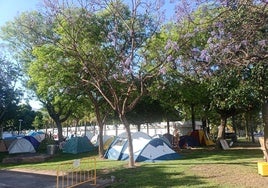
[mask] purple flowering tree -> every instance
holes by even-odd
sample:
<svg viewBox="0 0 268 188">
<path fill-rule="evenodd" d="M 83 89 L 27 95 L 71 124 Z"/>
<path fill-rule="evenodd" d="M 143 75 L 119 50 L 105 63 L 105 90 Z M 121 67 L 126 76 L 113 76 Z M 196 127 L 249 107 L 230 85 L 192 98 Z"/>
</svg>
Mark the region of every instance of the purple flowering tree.
<svg viewBox="0 0 268 188">
<path fill-rule="evenodd" d="M 226 118 L 239 112 L 246 111 L 252 108 L 256 104 L 260 102 L 264 103 L 263 114 L 265 125 L 265 137 L 268 137 L 268 128 L 267 109 L 266 105 L 267 101 L 267 71 L 267 23 L 267 1 L 236 1 L 209 1 L 213 3 L 208 6 L 202 6 L 203 12 L 213 13 L 210 20 L 205 20 L 201 23 L 202 20 L 198 20 L 194 14 L 188 14 L 188 23 L 194 23 L 195 29 L 189 32 L 186 37 L 189 38 L 190 44 L 195 44 L 187 47 L 189 53 L 183 55 L 187 61 L 191 51 L 195 53 L 193 59 L 197 62 L 195 67 L 200 67 L 201 74 L 206 73 L 208 78 L 212 78 L 211 90 L 213 94 L 214 107 L 222 115 L 222 119 L 219 131 L 218 138 L 223 138 L 224 130 L 226 123 Z M 194 40 L 203 32 L 204 40 Z M 193 61 L 185 63 L 193 66 Z M 188 49 L 192 46 L 192 50 Z M 218 88 L 213 86 L 219 86 Z"/>
<path fill-rule="evenodd" d="M 50 1 L 46 1 L 46 6 L 48 9 L 48 13 L 52 14 L 56 25 L 56 32 L 59 37 L 57 43 L 68 58 L 75 62 L 80 68 L 79 74 L 81 80 L 86 85 L 94 88 L 98 94 L 103 98 L 118 115 L 126 130 L 129 142 L 129 167 L 135 167 L 130 126 L 126 114 L 132 110 L 140 100 L 142 96 L 147 95 L 147 88 L 151 83 L 153 78 L 160 74 L 160 70 L 165 62 L 149 61 L 147 58 L 148 54 L 147 45 L 153 35 L 158 32 L 163 18 L 161 13 L 162 1 L 126 1 L 125 5 L 121 1 L 113 0 L 96 1 L 92 0 L 84 0 L 74 4 L 68 4 L 71 2 L 65 1 L 61 4 Z"/>
<path fill-rule="evenodd" d="M 221 116 L 221 123 L 218 136 L 219 139 L 224 138 L 224 128 L 226 124 L 226 119 L 232 115 L 257 108 L 260 101 L 266 102 L 267 88 L 265 83 L 267 80 L 266 75 L 267 45 L 267 1 L 261 1 L 256 2 L 250 1 L 190 1 L 184 0 L 177 4 L 176 31 L 171 27 L 166 30 L 173 34 L 167 37 L 165 50 L 168 55 L 168 60 L 172 63 L 174 68 L 179 72 L 178 76 L 182 78 L 186 75 L 195 77 L 203 82 L 207 82 L 209 86 L 208 90 L 211 97 L 211 105 Z"/>
</svg>

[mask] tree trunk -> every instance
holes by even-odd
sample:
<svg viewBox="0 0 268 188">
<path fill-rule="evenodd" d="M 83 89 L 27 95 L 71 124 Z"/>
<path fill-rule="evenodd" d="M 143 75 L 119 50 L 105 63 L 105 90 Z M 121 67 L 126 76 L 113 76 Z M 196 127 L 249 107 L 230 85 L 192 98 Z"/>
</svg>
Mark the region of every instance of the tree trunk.
<svg viewBox="0 0 268 188">
<path fill-rule="evenodd" d="M 137 127 L 138 132 L 140 132 L 141 128 L 141 124 L 138 124 Z"/>
<path fill-rule="evenodd" d="M 254 112 L 249 112 L 248 116 L 249 114 L 249 124 L 251 136 L 252 143 L 255 143 L 254 134 L 254 130 L 253 129 L 254 125 L 252 113 Z"/>
<path fill-rule="evenodd" d="M 99 123 L 99 133 L 98 138 L 99 146 L 98 147 L 99 157 L 102 158 L 104 157 L 104 150 L 103 135 L 103 124 L 101 121 L 101 126 Z"/>
<path fill-rule="evenodd" d="M 247 127 L 249 127 L 248 123 L 249 125 L 248 121 L 249 123 L 248 116 L 249 115 L 245 114 L 245 122 L 246 120 L 245 125 L 246 138 L 248 141 L 249 137 L 249 128 Z"/>
<path fill-rule="evenodd" d="M 221 145 L 220 142 L 221 139 L 224 139 L 225 131 L 225 130 L 227 119 L 225 116 L 221 115 L 221 123 L 218 127 L 218 131 L 217 142 L 217 146 L 219 149 Z"/>
<path fill-rule="evenodd" d="M 62 129 L 61 121 L 59 120 L 54 120 L 56 124 L 58 131 L 58 141 L 61 142 L 64 140 L 63 136 L 62 132 L 63 134 Z"/>
<path fill-rule="evenodd" d="M 132 138 L 131 134 L 130 125 L 125 116 L 125 115 L 120 114 L 119 117 L 121 121 L 124 125 L 126 129 L 128 140 L 129 156 L 129 167 L 131 168 L 135 167 L 134 155 L 133 150 Z"/>
<path fill-rule="evenodd" d="M 192 130 L 195 131 L 196 130 L 195 121 L 195 115 L 194 108 L 194 104 L 191 104 L 191 112 L 192 126 Z"/>
<path fill-rule="evenodd" d="M 170 134 L 170 124 L 169 119 L 166 115 L 167 119 L 167 133 Z"/>
<path fill-rule="evenodd" d="M 262 109 L 262 114 L 264 125 L 264 144 L 266 153 L 265 157 L 266 155 L 266 160 L 268 163 L 267 153 L 268 155 L 268 103 L 267 101 L 263 104 Z"/>
<path fill-rule="evenodd" d="M 99 157 L 102 158 L 104 157 L 104 151 L 103 136 L 104 125 L 103 120 L 101 117 L 101 115 L 98 104 L 96 103 L 98 102 L 93 101 L 94 105 L 94 107 L 95 113 L 99 128 L 99 132 L 98 139 L 99 145 L 98 147 Z"/>
</svg>

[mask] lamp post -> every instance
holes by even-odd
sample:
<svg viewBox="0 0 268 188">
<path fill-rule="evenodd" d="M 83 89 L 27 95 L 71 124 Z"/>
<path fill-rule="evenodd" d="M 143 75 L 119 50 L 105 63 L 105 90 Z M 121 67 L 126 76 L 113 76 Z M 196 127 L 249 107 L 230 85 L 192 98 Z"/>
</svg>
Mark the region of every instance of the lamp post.
<svg viewBox="0 0 268 188">
<path fill-rule="evenodd" d="M 21 130 L 21 124 L 23 120 L 21 119 L 19 119 L 19 129 L 18 136 L 20 134 Z"/>
</svg>

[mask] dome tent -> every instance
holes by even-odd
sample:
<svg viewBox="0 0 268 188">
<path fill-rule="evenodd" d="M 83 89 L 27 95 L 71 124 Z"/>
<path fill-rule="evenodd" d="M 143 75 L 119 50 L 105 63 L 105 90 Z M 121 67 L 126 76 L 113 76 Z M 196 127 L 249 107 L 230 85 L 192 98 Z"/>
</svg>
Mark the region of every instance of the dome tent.
<svg viewBox="0 0 268 188">
<path fill-rule="evenodd" d="M 133 146 L 134 160 L 139 154 L 143 148 L 152 138 L 147 134 L 143 132 L 134 132 L 136 133 L 132 133 L 132 142 Z M 130 157 L 129 156 L 128 140 L 126 144 L 125 144 L 121 153 L 121 160 L 126 160 Z"/>
<path fill-rule="evenodd" d="M 9 145 L 8 150 L 9 154 L 22 153 L 35 153 L 36 151 L 34 147 L 30 141 L 24 138 L 20 138 L 15 140 Z"/>
<path fill-rule="evenodd" d="M 124 160 L 128 159 L 129 154 L 128 153 L 128 144 L 127 133 L 125 132 L 123 132 L 115 138 L 108 148 L 108 149 L 105 153 L 104 157 L 108 159 L 117 160 Z M 147 143 L 148 143 L 151 138 L 150 136 L 145 133 L 141 132 L 134 132 L 136 133 L 131 133 L 132 135 L 133 151 L 135 156 L 135 153 L 139 153 L 143 146 Z"/>
<path fill-rule="evenodd" d="M 23 138 L 27 140 L 32 144 L 35 149 L 36 150 L 37 150 L 40 144 L 40 143 L 35 137 L 31 136 L 24 136 Z"/>
<path fill-rule="evenodd" d="M 136 162 L 149 161 L 155 162 L 156 161 L 174 160 L 182 158 L 181 157 L 181 156 L 170 147 L 169 143 L 167 143 L 164 139 L 160 138 L 155 138 L 151 140 L 150 141 L 143 149 L 135 159 Z"/>
<path fill-rule="evenodd" d="M 46 136 L 44 132 L 40 131 L 30 131 L 27 135 L 27 136 L 31 136 L 35 138 L 39 143 L 43 141 L 44 140 Z"/>
<path fill-rule="evenodd" d="M 179 159 L 180 155 L 173 150 L 172 149 L 169 144 L 164 140 L 166 139 L 158 138 L 153 138 L 153 139 L 148 135 L 146 133 L 140 132 L 135 132 L 137 133 L 132 133 L 132 139 L 133 147 L 134 159 L 136 162 L 147 161 L 151 161 L 170 160 Z M 105 158 L 115 160 L 126 160 L 129 158 L 128 147 L 128 142 L 127 138 L 118 136 L 110 146 L 108 150 L 107 150 L 105 154 Z"/>
<path fill-rule="evenodd" d="M 66 142 L 63 147 L 63 152 L 66 153 L 70 153 L 74 154 L 86 152 L 93 151 L 95 149 L 91 142 L 90 141 L 86 136 L 82 137 L 72 137 L 66 141 Z"/>
</svg>

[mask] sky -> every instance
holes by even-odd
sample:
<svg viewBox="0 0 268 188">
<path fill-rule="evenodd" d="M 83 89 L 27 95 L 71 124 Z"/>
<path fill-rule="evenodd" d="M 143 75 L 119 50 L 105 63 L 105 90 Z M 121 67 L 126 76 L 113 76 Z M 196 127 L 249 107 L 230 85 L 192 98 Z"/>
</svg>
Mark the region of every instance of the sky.
<svg viewBox="0 0 268 188">
<path fill-rule="evenodd" d="M 4 25 L 7 21 L 11 21 L 17 16 L 21 13 L 25 11 L 31 11 L 38 8 L 38 5 L 40 5 L 40 0 L 0 0 L 0 27 Z M 40 109 L 41 107 L 40 103 L 39 102 L 35 100 L 33 100 L 29 101 L 29 103 L 32 107 L 34 109 Z"/>
<path fill-rule="evenodd" d="M 0 0 L 0 27 L 4 25 L 7 21 L 13 21 L 13 19 L 21 13 L 25 11 L 31 11 L 39 8 L 42 1 L 43 0 Z M 41 108 L 41 107 L 40 103 L 34 100 L 32 100 L 29 102 L 32 107 L 32 108 L 37 109 Z M 170 0 L 166 0 L 167 3 Z M 168 10 L 171 7 L 167 7 Z"/>
<path fill-rule="evenodd" d="M 0 26 L 2 26 L 6 22 L 14 19 L 14 17 L 18 15 L 20 13 L 26 11 L 30 11 L 36 9 L 40 3 L 40 0 L 0 0 Z"/>
</svg>

